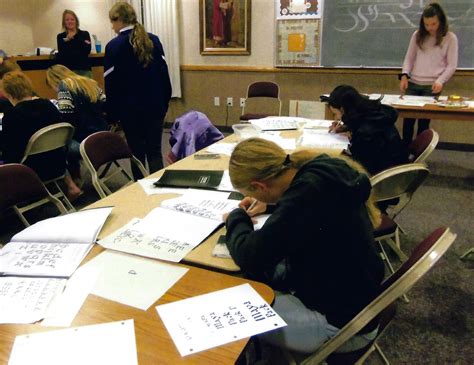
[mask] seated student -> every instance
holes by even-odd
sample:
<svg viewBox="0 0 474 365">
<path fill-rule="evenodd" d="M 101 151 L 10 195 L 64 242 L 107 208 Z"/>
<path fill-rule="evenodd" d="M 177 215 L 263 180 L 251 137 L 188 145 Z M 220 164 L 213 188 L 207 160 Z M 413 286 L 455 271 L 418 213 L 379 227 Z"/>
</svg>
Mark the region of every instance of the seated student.
<svg viewBox="0 0 474 365">
<path fill-rule="evenodd" d="M 340 85 L 333 90 L 329 96 L 321 96 L 321 101 L 327 102 L 336 119 L 340 119 L 344 124 L 343 128 L 337 129 L 334 124 L 330 131 L 339 132 L 349 131 L 351 135 L 348 154 L 363 165 L 371 174 L 375 174 L 388 168 L 408 162 L 408 152 L 401 139 L 395 125 L 399 113 L 392 107 L 381 104 L 379 100 L 371 100 L 367 97 L 362 95 L 352 86 Z"/>
<path fill-rule="evenodd" d="M 4 75 L 2 82 L 2 86 L 3 92 L 14 107 L 3 116 L 3 135 L 4 143 L 3 158 L 5 163 L 19 163 L 23 157 L 26 147 L 31 136 L 40 129 L 53 124 L 61 122 L 61 116 L 58 110 L 49 100 L 35 97 L 31 82 L 23 72 L 19 71 L 13 71 Z M 24 163 L 34 169 L 43 180 L 47 180 L 52 178 L 64 170 L 65 164 L 66 151 L 61 149 L 29 157 Z M 73 200 L 82 193 L 69 175 L 66 175 L 65 180 L 68 197 Z"/>
<path fill-rule="evenodd" d="M 264 341 L 294 351 L 308 353 L 314 351 L 330 338 L 379 294 L 379 287 L 384 275 L 383 262 L 374 250 L 373 226 L 380 223 L 380 213 L 369 199 L 371 188 L 369 179 L 358 164 L 342 156 L 335 158 L 314 150 L 299 150 L 289 155 L 275 143 L 258 138 L 252 138 L 239 142 L 230 157 L 229 172 L 233 186 L 246 196 L 240 204 L 240 209 L 233 210 L 226 218 L 227 246 L 232 257 L 248 278 L 265 282 L 278 291 L 273 307 L 289 326 L 262 335 Z M 352 342 L 344 349 L 353 351 L 366 345 L 376 336 L 377 328 L 375 323 L 367 327 L 357 336 L 358 345 Z M 268 210 L 266 204 L 275 204 L 272 214 L 260 230 L 254 231 L 251 216 Z M 255 198 L 259 202 L 254 206 L 250 206 Z"/>
<path fill-rule="evenodd" d="M 3 57 L 1 57 L 1 53 L 2 51 L 0 49 L 0 81 L 6 73 L 11 71 L 20 70 L 20 68 L 16 62 L 7 59 Z M 5 113 L 13 107 L 5 95 L 0 91 L 0 113 Z"/>
<path fill-rule="evenodd" d="M 105 96 L 102 90 L 98 85 L 96 81 L 86 77 L 78 75 L 63 65 L 54 65 L 47 70 L 47 81 L 48 85 L 58 92 L 58 107 L 64 121 L 72 124 L 75 128 L 74 136 L 69 147 L 68 160 L 68 169 L 73 177 L 79 179 L 80 177 L 80 167 L 79 162 L 81 158 L 79 146 L 83 139 L 93 133 L 100 131 L 107 130 L 108 126 L 103 114 L 103 108 L 105 101 Z"/>
</svg>

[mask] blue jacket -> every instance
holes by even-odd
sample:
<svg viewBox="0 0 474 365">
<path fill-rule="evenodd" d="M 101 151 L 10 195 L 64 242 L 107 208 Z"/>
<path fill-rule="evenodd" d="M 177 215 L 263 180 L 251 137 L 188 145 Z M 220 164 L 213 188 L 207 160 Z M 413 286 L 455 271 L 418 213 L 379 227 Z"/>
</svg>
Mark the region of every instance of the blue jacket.
<svg viewBox="0 0 474 365">
<path fill-rule="evenodd" d="M 171 85 L 167 66 L 162 45 L 158 37 L 152 34 L 148 34 L 154 45 L 153 60 L 146 68 L 139 63 L 129 39 L 133 30 L 127 30 L 119 33 L 117 37 L 111 40 L 106 46 L 104 63 L 105 89 L 107 97 L 106 107 L 109 118 L 116 121 L 125 117 L 146 113 L 162 120 L 166 114 L 171 96 Z"/>
</svg>

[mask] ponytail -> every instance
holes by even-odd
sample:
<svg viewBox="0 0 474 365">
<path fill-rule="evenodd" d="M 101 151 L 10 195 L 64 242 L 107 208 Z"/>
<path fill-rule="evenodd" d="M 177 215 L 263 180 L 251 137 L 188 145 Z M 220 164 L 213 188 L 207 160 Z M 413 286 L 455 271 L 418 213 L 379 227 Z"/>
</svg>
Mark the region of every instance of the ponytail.
<svg viewBox="0 0 474 365">
<path fill-rule="evenodd" d="M 140 23 L 136 23 L 130 37 L 130 42 L 134 50 L 135 55 L 137 56 L 140 63 L 145 67 L 149 65 L 153 59 L 153 53 L 154 45 L 144 28 Z"/>
</svg>

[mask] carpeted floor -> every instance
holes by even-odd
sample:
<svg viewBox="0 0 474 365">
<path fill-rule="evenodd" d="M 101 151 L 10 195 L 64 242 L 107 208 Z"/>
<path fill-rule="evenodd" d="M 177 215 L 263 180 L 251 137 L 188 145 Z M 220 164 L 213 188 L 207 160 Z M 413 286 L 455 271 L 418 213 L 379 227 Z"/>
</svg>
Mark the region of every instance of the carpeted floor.
<svg viewBox="0 0 474 365">
<path fill-rule="evenodd" d="M 379 343 L 392 364 L 474 364 L 474 260 L 474 254 L 469 261 L 460 260 L 460 255 L 474 245 L 474 226 L 472 216 L 474 209 L 474 153 L 437 150 L 429 157 L 428 164 L 432 174 L 422 187 L 418 190 L 409 206 L 404 210 L 397 220 L 408 234 L 401 237 L 402 249 L 409 254 L 413 248 L 417 244 L 437 227 L 446 226 L 459 235 L 451 248 L 440 261 L 408 294 L 410 300 L 408 304 L 400 301 L 396 318 L 387 329 Z M 11 212 L 0 215 L 0 243 L 6 243 L 12 235 L 23 228 L 18 219 Z M 79 209 L 95 201 L 98 197 L 90 183 L 86 182 L 83 187 L 85 194 L 74 204 Z M 366 364 L 383 364 L 382 360 L 374 353 L 367 359 Z M 53 213 L 46 208 L 35 215 L 33 219 L 43 219 Z M 162 136 L 166 154 L 168 143 L 168 135 Z M 89 180 L 87 174 L 84 179 Z"/>
</svg>

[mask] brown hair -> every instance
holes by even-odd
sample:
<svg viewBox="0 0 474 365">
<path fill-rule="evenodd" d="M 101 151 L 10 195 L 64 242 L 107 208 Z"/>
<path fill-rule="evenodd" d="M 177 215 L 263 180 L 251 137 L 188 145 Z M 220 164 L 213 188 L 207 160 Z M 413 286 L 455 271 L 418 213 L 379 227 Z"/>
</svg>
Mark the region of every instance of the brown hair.
<svg viewBox="0 0 474 365">
<path fill-rule="evenodd" d="M 48 85 L 55 90 L 62 81 L 70 92 L 77 95 L 81 94 L 85 96 L 93 103 L 95 103 L 99 100 L 101 92 L 99 85 L 95 80 L 82 76 L 78 75 L 65 66 L 57 64 L 59 65 L 54 65 L 49 68 L 46 73 L 46 80 Z"/>
<path fill-rule="evenodd" d="M 12 98 L 17 100 L 21 100 L 25 98 L 34 96 L 34 92 L 32 84 L 30 80 L 23 72 L 19 71 L 12 71 L 7 73 L 6 73 L 2 79 L 2 88 L 6 94 Z"/>
<path fill-rule="evenodd" d="M 443 9 L 440 4 L 434 2 L 429 4 L 425 7 L 421 17 L 419 25 L 419 30 L 417 34 L 416 42 L 418 47 L 422 48 L 424 42 L 429 34 L 425 27 L 424 22 L 424 18 L 431 18 L 437 16 L 439 21 L 439 27 L 436 36 L 436 45 L 440 45 L 443 39 L 447 34 L 449 29 L 448 22 L 446 15 Z"/>
<path fill-rule="evenodd" d="M 144 28 L 138 21 L 135 10 L 130 4 L 123 2 L 119 2 L 112 6 L 109 12 L 109 19 L 112 21 L 120 21 L 124 24 L 129 25 L 133 25 L 133 30 L 130 37 L 130 42 L 139 61 L 143 67 L 147 67 L 151 62 L 153 58 L 153 53 L 154 45 Z"/>
<path fill-rule="evenodd" d="M 0 80 L 2 79 L 5 74 L 12 71 L 16 71 L 21 70 L 19 66 L 16 62 L 17 61 L 8 60 L 4 60 L 3 63 L 0 64 Z"/>
<path fill-rule="evenodd" d="M 367 174 L 366 170 L 357 162 L 332 150 L 318 149 L 302 149 L 294 151 L 288 158 L 287 153 L 279 146 L 274 142 L 259 138 L 252 138 L 242 141 L 237 145 L 232 153 L 229 164 L 229 173 L 231 181 L 234 187 L 238 189 L 245 189 L 251 191 L 254 189 L 250 182 L 257 180 L 264 180 L 278 177 L 282 172 L 291 168 L 299 169 L 307 162 L 324 153 L 334 158 L 344 160 L 349 166 L 358 171 Z M 381 216 L 380 212 L 376 206 L 372 194 L 366 203 L 367 210 L 371 221 L 374 227 L 380 226 L 381 221 Z"/>
<path fill-rule="evenodd" d="M 78 17 L 74 11 L 67 9 L 63 11 L 62 18 L 62 29 L 65 30 L 66 30 L 65 19 L 66 15 L 71 15 L 75 18 L 76 22 L 76 29 L 79 30 L 80 23 Z"/>
</svg>

